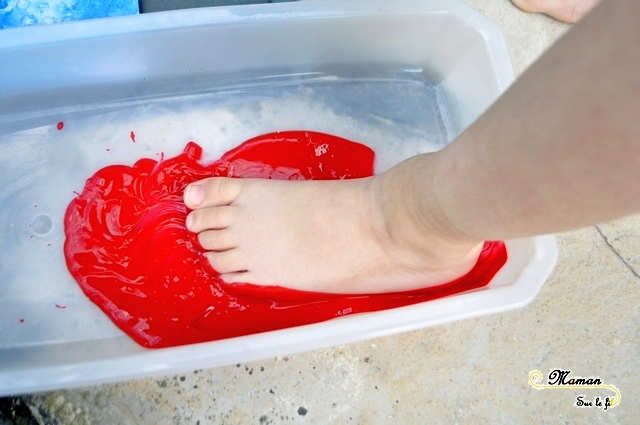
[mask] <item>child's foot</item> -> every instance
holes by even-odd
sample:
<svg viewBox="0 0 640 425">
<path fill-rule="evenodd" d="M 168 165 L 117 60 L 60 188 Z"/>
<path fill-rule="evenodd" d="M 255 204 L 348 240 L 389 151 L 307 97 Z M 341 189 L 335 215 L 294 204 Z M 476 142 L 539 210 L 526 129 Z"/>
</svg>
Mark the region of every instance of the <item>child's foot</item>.
<svg viewBox="0 0 640 425">
<path fill-rule="evenodd" d="M 512 0 L 513 3 L 521 9 L 528 12 L 543 13 L 561 21 L 571 23 L 577 22 L 597 4 L 600 0 Z"/>
<path fill-rule="evenodd" d="M 401 178 L 389 173 L 371 178 L 339 181 L 285 181 L 250 179 L 212 178 L 190 185 L 185 192 L 185 203 L 192 210 L 187 219 L 188 230 L 196 233 L 209 261 L 227 283 L 249 283 L 263 285 L 274 285 L 303 290 L 340 293 L 377 293 L 410 290 L 445 283 L 465 274 L 474 266 L 483 244 L 476 242 L 450 242 L 414 220 L 406 205 L 416 203 L 402 186 Z"/>
</svg>

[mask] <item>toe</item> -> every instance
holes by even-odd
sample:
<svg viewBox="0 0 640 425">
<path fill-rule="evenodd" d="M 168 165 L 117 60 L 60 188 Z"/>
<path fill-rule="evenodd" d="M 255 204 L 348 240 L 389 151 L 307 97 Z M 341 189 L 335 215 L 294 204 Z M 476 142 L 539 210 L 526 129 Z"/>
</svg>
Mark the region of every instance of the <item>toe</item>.
<svg viewBox="0 0 640 425">
<path fill-rule="evenodd" d="M 246 271 L 246 265 L 244 264 L 243 257 L 239 254 L 237 249 L 232 249 L 227 251 L 221 252 L 209 251 L 204 254 L 213 268 L 220 274 L 237 273 Z"/>
<path fill-rule="evenodd" d="M 185 190 L 184 195 L 184 201 L 187 206 L 192 209 L 210 207 L 229 205 L 234 201 L 242 189 L 243 181 L 240 179 L 213 177 L 188 185 Z"/>
<path fill-rule="evenodd" d="M 250 276 L 248 272 L 233 272 L 231 273 L 225 273 L 220 275 L 221 279 L 228 284 L 246 283 L 252 281 Z"/>
<path fill-rule="evenodd" d="M 539 12 L 538 8 L 537 1 L 527 0 L 512 0 L 512 4 L 513 3 L 519 8 L 524 11 L 529 12 Z"/>
<path fill-rule="evenodd" d="M 543 13 L 561 21 L 571 23 L 576 22 L 582 18 L 591 8 L 597 4 L 599 0 L 574 0 L 570 1 L 562 0 L 511 0 L 515 5 L 524 11 L 538 13 Z"/>
<path fill-rule="evenodd" d="M 198 241 L 203 249 L 207 251 L 216 251 L 220 252 L 229 250 L 235 248 L 236 244 L 231 231 L 225 229 L 223 230 L 210 230 L 204 231 L 198 234 Z"/>
<path fill-rule="evenodd" d="M 194 233 L 198 233 L 207 230 L 218 230 L 227 228 L 234 222 L 236 215 L 236 208 L 232 206 L 222 206 L 218 207 L 214 207 L 197 209 L 188 214 L 186 221 L 186 225 L 188 230 Z"/>
</svg>

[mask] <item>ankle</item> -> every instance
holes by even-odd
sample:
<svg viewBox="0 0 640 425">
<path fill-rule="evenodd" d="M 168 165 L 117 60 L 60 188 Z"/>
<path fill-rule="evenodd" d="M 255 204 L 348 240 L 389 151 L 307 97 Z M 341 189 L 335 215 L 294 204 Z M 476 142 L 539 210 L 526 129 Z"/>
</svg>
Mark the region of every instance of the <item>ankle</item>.
<svg viewBox="0 0 640 425">
<path fill-rule="evenodd" d="M 436 152 L 411 158 L 394 167 L 385 173 L 376 177 L 372 184 L 381 219 L 381 228 L 385 238 L 395 247 L 404 247 L 421 257 L 441 257 L 444 267 L 450 262 L 454 262 L 482 242 L 465 234 L 452 222 L 443 209 L 437 197 L 439 192 L 433 186 L 436 166 L 441 160 Z"/>
</svg>

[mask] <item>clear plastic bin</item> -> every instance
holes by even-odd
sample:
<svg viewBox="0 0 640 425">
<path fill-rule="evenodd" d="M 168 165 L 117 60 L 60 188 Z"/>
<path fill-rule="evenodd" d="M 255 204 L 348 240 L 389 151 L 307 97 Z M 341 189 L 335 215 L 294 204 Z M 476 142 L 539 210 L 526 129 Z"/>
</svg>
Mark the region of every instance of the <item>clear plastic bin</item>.
<svg viewBox="0 0 640 425">
<path fill-rule="evenodd" d="M 188 10 L 0 31 L 0 271 L 3 275 L 0 296 L 0 395 L 83 385 L 242 362 L 372 338 L 523 306 L 532 300 L 552 270 L 557 254 L 553 236 L 507 241 L 509 260 L 487 288 L 413 306 L 341 318 L 303 327 L 169 349 L 147 350 L 135 344 L 85 297 L 66 269 L 62 248 L 64 241 L 62 221 L 66 206 L 97 168 L 114 163 L 131 164 L 140 157 L 174 156 L 192 139 L 200 143 L 212 159 L 252 136 L 276 130 L 305 129 L 332 133 L 370 145 L 378 153 L 377 172 L 413 154 L 440 149 L 479 116 L 512 81 L 513 75 L 502 36 L 494 24 L 461 1 L 310 0 L 299 2 Z"/>
</svg>

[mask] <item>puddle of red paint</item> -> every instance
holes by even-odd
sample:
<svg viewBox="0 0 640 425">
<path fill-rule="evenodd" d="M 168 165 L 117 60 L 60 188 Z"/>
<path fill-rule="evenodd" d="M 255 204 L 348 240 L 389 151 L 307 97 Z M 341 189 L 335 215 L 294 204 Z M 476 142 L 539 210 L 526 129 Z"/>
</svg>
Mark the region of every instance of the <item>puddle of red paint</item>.
<svg viewBox="0 0 640 425">
<path fill-rule="evenodd" d="M 465 276 L 440 286 L 399 293 L 367 295 L 342 295 L 315 293 L 246 284 L 226 285 L 210 267 L 185 226 L 187 210 L 181 198 L 187 184 L 211 176 L 267 178 L 295 180 L 360 178 L 373 174 L 374 152 L 366 146 L 334 136 L 314 132 L 290 131 L 268 134 L 252 139 L 223 155 L 221 159 L 209 164 L 201 164 L 202 148 L 193 142 L 188 143 L 182 154 L 165 160 L 141 159 L 132 166 L 114 165 L 103 168 L 89 178 L 83 191 L 69 204 L 65 217 L 65 255 L 68 268 L 86 295 L 108 315 L 112 321 L 141 345 L 152 348 L 174 346 L 240 336 L 319 322 L 350 314 L 383 310 L 422 302 L 485 286 L 506 261 L 506 250 L 502 242 L 487 242 L 475 267 Z"/>
</svg>

